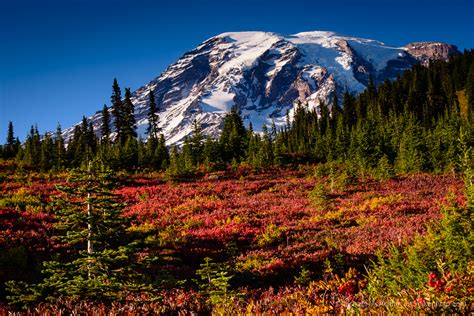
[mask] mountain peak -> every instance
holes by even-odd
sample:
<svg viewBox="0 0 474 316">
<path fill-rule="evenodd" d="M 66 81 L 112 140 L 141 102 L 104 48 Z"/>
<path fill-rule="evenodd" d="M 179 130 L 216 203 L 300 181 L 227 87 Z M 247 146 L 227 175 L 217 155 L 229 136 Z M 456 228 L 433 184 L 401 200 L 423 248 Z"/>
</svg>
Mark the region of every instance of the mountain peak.
<svg viewBox="0 0 474 316">
<path fill-rule="evenodd" d="M 214 37 L 217 38 L 228 38 L 232 39 L 236 41 L 246 41 L 251 40 L 257 37 L 280 36 L 276 34 L 271 32 L 257 31 L 240 31 L 238 32 L 228 32 L 222 33 Z"/>
<path fill-rule="evenodd" d="M 290 36 L 297 37 L 308 37 L 312 38 L 323 37 L 331 37 L 336 36 L 338 35 L 334 32 L 330 31 L 308 31 L 304 32 L 300 32 L 295 34 L 293 34 Z"/>
</svg>

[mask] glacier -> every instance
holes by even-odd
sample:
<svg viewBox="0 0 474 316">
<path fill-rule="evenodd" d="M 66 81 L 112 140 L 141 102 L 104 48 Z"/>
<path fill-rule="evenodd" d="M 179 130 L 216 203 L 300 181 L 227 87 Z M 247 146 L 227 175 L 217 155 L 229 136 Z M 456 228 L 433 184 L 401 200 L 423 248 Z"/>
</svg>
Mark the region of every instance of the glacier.
<svg viewBox="0 0 474 316">
<path fill-rule="evenodd" d="M 159 124 L 168 145 L 181 143 L 192 131 L 192 123 L 195 119 L 202 128 L 205 135 L 215 137 L 219 135 L 225 114 L 234 106 L 240 109 L 246 125 L 252 124 L 255 131 L 261 131 L 262 126 L 274 122 L 278 126 L 285 124 L 287 115 L 291 118 L 298 101 L 311 108 L 317 108 L 320 102 L 330 102 L 335 93 L 340 97 L 346 92 L 354 94 L 361 92 L 367 87 L 370 77 L 376 84 L 388 79 L 392 79 L 417 63 L 425 64 L 434 59 L 446 59 L 458 49 L 453 45 L 432 42 L 412 43 L 402 47 L 393 47 L 376 40 L 340 35 L 333 32 L 321 31 L 303 32 L 285 36 L 269 32 L 252 31 L 222 33 L 205 41 L 192 50 L 186 53 L 160 75 L 132 93 L 138 133 L 144 139 L 147 124 L 148 94 L 153 91 L 158 107 Z M 100 136 L 100 112 L 87 118 L 93 123 L 96 133 Z M 72 135 L 74 126 L 63 131 L 66 142 Z"/>
</svg>

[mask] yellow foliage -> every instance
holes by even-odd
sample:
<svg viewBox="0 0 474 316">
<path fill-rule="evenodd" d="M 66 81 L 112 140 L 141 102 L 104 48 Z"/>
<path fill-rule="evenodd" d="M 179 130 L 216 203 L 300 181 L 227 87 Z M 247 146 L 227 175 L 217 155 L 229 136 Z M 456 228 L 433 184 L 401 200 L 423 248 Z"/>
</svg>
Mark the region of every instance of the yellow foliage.
<svg viewBox="0 0 474 316">
<path fill-rule="evenodd" d="M 226 218 L 221 220 L 215 220 L 214 224 L 216 225 L 214 226 L 224 226 L 231 223 L 233 220 L 233 218 L 229 217 Z"/>
<path fill-rule="evenodd" d="M 26 211 L 39 211 L 43 209 L 43 204 L 40 197 L 36 195 L 32 195 L 30 191 L 25 187 L 22 187 L 12 194 L 8 196 L 8 195 L 0 199 L 0 207 L 11 207 L 17 210 Z"/>
<path fill-rule="evenodd" d="M 341 221 L 342 220 L 344 216 L 345 210 L 341 209 L 337 210 L 331 211 L 329 211 L 322 215 L 317 216 L 318 219 L 321 220 L 337 221 Z"/>
<path fill-rule="evenodd" d="M 167 225 L 166 228 L 158 233 L 158 238 L 159 244 L 163 246 L 168 245 L 174 245 L 183 243 L 186 241 L 185 234 L 180 228 L 180 227 L 173 225 Z"/>
<path fill-rule="evenodd" d="M 127 229 L 128 232 L 148 233 L 153 231 L 157 228 L 152 224 L 150 223 L 145 223 L 138 225 L 134 224 Z"/>
<path fill-rule="evenodd" d="M 397 202 L 401 201 L 404 197 L 400 194 L 395 194 L 397 195 L 382 196 L 378 197 L 374 197 L 364 201 L 358 208 L 358 210 L 363 211 L 370 210 L 372 211 L 378 208 L 383 205 L 390 205 Z"/>
<path fill-rule="evenodd" d="M 243 272 L 244 271 L 253 271 L 258 270 L 267 265 L 271 263 L 271 260 L 262 256 L 254 255 L 249 255 L 243 260 L 241 259 L 237 261 L 236 266 L 237 271 Z"/>
<path fill-rule="evenodd" d="M 285 226 L 281 228 L 274 224 L 269 224 L 266 228 L 265 232 L 257 236 L 257 242 L 260 247 L 266 246 L 280 241 L 282 238 L 283 234 L 286 230 Z"/>
<path fill-rule="evenodd" d="M 357 311 L 352 309 L 352 304 L 356 302 L 361 290 L 366 286 L 366 280 L 360 278 L 355 270 L 351 268 L 345 275 L 341 277 L 333 273 L 331 269 L 326 270 L 325 278 L 323 280 L 310 282 L 308 287 L 299 289 L 281 298 L 277 305 L 286 309 L 281 314 L 288 315 L 306 315 L 339 314 L 352 313 Z M 246 307 L 247 315 L 261 314 L 265 315 L 267 306 L 260 304 L 258 300 L 250 300 Z"/>
<path fill-rule="evenodd" d="M 197 220 L 192 218 L 189 218 L 183 222 L 183 228 L 186 229 L 192 229 L 202 227 L 204 224 L 205 223 L 201 220 Z"/>
<path fill-rule="evenodd" d="M 274 187 L 270 187 L 268 190 L 269 193 L 277 192 L 278 190 L 278 188 Z"/>
<path fill-rule="evenodd" d="M 456 93 L 460 109 L 461 115 L 464 119 L 468 119 L 469 115 L 469 105 L 467 97 L 465 93 L 465 90 L 459 90 L 461 91 L 456 91 Z"/>
<path fill-rule="evenodd" d="M 369 223 L 377 221 L 375 217 L 371 215 L 372 216 L 364 217 L 363 217 L 356 219 L 357 224 L 360 226 L 364 226 L 368 224 Z"/>
</svg>

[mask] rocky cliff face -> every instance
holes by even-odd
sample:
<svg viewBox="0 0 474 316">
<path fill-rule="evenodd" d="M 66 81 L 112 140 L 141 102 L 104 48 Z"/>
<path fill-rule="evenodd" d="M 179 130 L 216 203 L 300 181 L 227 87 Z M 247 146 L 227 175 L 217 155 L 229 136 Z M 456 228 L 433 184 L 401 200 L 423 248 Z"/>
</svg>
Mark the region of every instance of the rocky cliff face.
<svg viewBox="0 0 474 316">
<path fill-rule="evenodd" d="M 158 77 L 134 92 L 132 100 L 135 106 L 139 134 L 145 136 L 147 121 L 148 92 L 153 90 L 159 109 L 160 125 L 168 144 L 179 143 L 191 132 L 191 123 L 195 119 L 200 123 L 205 134 L 217 136 L 221 130 L 224 114 L 236 105 L 241 111 L 246 123 L 252 123 L 255 130 L 260 130 L 263 124 L 284 124 L 287 111 L 291 117 L 296 101 L 305 102 L 310 107 L 317 107 L 321 101 L 329 102 L 335 92 L 340 95 L 345 91 L 357 94 L 366 87 L 371 76 L 376 84 L 386 79 L 392 79 L 416 63 L 437 59 L 445 59 L 457 51 L 455 46 L 441 43 L 415 43 L 402 47 L 392 47 L 373 40 L 343 36 L 330 32 L 315 31 L 285 36 L 264 32 L 250 32 L 224 33 L 209 39 L 185 54 Z M 100 113 L 90 118 L 98 131 L 100 124 Z M 65 131 L 65 138 L 71 137 L 71 128 Z"/>
<path fill-rule="evenodd" d="M 429 42 L 417 42 L 406 45 L 407 52 L 414 57 L 424 65 L 428 65 L 430 61 L 437 60 L 443 60 L 447 61 L 451 55 L 459 53 L 457 47 L 453 45 L 443 43 Z"/>
</svg>

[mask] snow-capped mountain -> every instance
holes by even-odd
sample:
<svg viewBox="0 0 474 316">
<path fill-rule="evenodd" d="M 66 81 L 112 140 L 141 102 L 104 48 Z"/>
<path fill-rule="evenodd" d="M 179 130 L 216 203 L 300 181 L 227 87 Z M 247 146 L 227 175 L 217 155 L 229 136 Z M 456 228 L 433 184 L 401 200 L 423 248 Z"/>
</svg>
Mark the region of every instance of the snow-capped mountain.
<svg viewBox="0 0 474 316">
<path fill-rule="evenodd" d="M 446 59 L 457 51 L 456 46 L 433 42 L 413 43 L 403 47 L 393 47 L 374 40 L 339 35 L 332 32 L 314 31 L 285 36 L 266 32 L 246 32 L 224 33 L 208 39 L 193 50 L 186 53 L 159 76 L 146 85 L 136 90 L 132 95 L 139 134 L 144 136 L 147 124 L 148 93 L 153 90 L 159 109 L 160 126 L 168 144 L 179 143 L 191 132 L 191 123 L 195 118 L 202 126 L 204 134 L 215 136 L 219 134 L 225 113 L 235 106 L 239 107 L 247 126 L 251 121 L 255 130 L 261 129 L 262 125 L 272 123 L 283 124 L 287 113 L 291 115 L 297 101 L 305 102 L 310 107 L 317 107 L 321 100 L 329 102 L 335 92 L 340 95 L 345 91 L 357 93 L 366 88 L 370 75 L 376 83 L 393 78 L 416 63 L 427 63 L 433 59 Z M 95 129 L 99 131 L 101 116 L 99 112 L 91 117 Z M 73 127 L 64 131 L 66 139 L 72 135 Z"/>
</svg>

